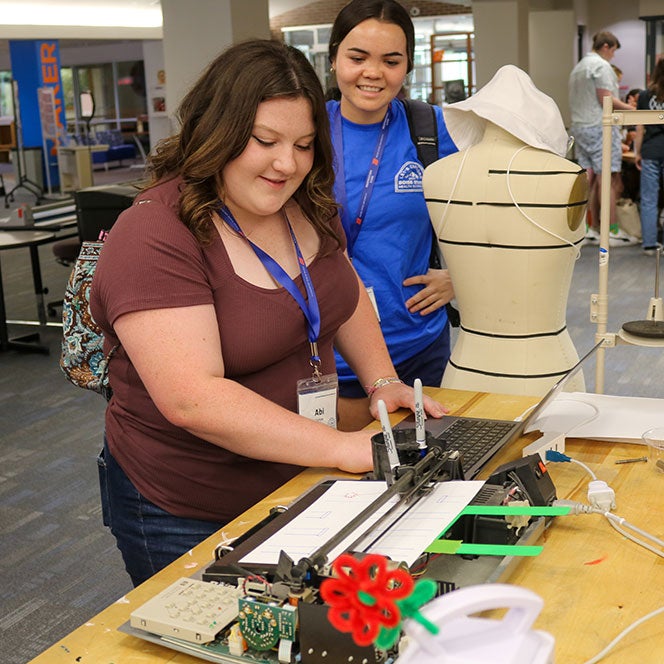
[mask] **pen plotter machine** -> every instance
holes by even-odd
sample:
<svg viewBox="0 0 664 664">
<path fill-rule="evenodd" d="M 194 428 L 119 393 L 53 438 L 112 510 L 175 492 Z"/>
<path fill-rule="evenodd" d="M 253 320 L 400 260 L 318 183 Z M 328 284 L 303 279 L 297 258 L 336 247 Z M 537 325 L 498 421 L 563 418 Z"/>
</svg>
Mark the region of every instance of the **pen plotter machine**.
<svg viewBox="0 0 664 664">
<path fill-rule="evenodd" d="M 335 480 L 326 480 L 315 486 L 288 508 L 276 508 L 262 521 L 229 545 L 217 547 L 214 561 L 202 574 L 202 581 L 230 589 L 237 607 L 230 620 L 226 614 L 213 639 L 195 633 L 184 640 L 168 623 L 155 630 L 153 624 L 132 613 L 130 633 L 213 662 L 300 662 L 308 664 L 393 662 L 399 654 L 398 644 L 386 652 L 372 645 L 359 647 L 349 635 L 336 630 L 328 619 L 328 605 L 321 599 L 320 586 L 332 574 L 331 564 L 342 550 L 360 560 L 371 551 L 381 553 L 378 541 L 399 523 L 441 483 L 464 479 L 459 453 L 444 451 L 444 445 L 427 432 L 427 448 L 418 448 L 412 429 L 394 430 L 400 465 L 391 468 L 382 433 L 373 436 L 374 472 L 351 484 L 380 483 L 381 494 L 310 554 L 294 560 L 282 550 L 273 564 L 251 562 L 251 552 L 286 527 L 331 488 Z M 477 583 L 505 581 L 519 558 L 508 555 L 440 555 L 424 552 L 411 564 L 392 558 L 388 565 L 407 570 L 414 579 L 427 578 L 435 580 L 438 595 Z M 501 466 L 478 490 L 469 505 L 550 505 L 556 497 L 555 489 L 538 454 Z M 463 510 L 439 538 L 495 546 L 532 544 L 544 530 L 546 518 L 493 516 L 472 510 L 467 515 Z"/>
</svg>

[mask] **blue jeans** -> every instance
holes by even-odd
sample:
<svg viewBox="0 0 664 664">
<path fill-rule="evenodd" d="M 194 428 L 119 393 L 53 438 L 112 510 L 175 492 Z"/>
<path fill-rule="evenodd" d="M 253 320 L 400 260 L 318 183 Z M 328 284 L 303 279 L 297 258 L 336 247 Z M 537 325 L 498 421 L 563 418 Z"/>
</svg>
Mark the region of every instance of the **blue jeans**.
<svg viewBox="0 0 664 664">
<path fill-rule="evenodd" d="M 133 584 L 137 586 L 221 528 L 223 524 L 174 516 L 152 503 L 139 493 L 111 454 L 104 439 L 104 448 L 98 458 L 98 464 L 103 521 L 114 536 Z"/>
<path fill-rule="evenodd" d="M 449 323 L 444 326 L 443 331 L 436 340 L 423 350 L 411 358 L 395 366 L 396 372 L 400 379 L 408 385 L 412 386 L 416 377 L 420 378 L 424 386 L 439 386 L 451 352 L 450 343 L 450 331 Z M 346 398 L 366 398 L 366 391 L 357 379 L 349 381 L 339 381 L 339 396 Z"/>
<path fill-rule="evenodd" d="M 658 159 L 642 159 L 641 166 L 640 189 L 640 212 L 642 232 L 642 239 L 643 247 L 654 247 L 657 243 L 658 221 L 658 200 L 660 181 L 660 176 L 664 171 L 664 158 Z"/>
</svg>

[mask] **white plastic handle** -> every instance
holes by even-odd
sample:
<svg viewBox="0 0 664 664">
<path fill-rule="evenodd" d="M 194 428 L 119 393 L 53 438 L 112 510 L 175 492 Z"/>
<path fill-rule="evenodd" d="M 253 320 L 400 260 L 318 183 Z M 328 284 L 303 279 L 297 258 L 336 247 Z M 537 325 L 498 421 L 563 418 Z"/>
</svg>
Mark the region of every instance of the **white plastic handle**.
<svg viewBox="0 0 664 664">
<path fill-rule="evenodd" d="M 531 590 L 508 584 L 483 584 L 464 588 L 442 595 L 423 607 L 420 612 L 430 621 L 442 629 L 454 619 L 465 617 L 481 611 L 505 608 L 509 608 L 503 619 L 494 621 L 501 634 L 520 634 L 528 631 L 539 614 L 543 605 L 543 600 Z M 435 636 L 414 620 L 406 620 L 403 627 L 407 635 L 417 641 L 421 650 L 432 655 L 437 654 L 442 655 L 445 649 L 445 641 L 449 644 L 455 640 L 449 633 Z"/>
</svg>

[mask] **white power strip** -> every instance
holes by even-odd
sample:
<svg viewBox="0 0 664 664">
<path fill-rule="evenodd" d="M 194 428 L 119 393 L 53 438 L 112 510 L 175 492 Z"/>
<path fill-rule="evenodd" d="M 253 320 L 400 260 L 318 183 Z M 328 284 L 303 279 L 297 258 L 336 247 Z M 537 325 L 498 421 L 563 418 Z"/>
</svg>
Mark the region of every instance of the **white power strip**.
<svg viewBox="0 0 664 664">
<path fill-rule="evenodd" d="M 194 643 L 204 643 L 214 640 L 218 633 L 234 620 L 238 614 L 238 600 L 243 593 L 235 586 L 182 577 L 130 614 L 130 623 L 132 627 L 160 635 L 170 636 Z"/>
</svg>

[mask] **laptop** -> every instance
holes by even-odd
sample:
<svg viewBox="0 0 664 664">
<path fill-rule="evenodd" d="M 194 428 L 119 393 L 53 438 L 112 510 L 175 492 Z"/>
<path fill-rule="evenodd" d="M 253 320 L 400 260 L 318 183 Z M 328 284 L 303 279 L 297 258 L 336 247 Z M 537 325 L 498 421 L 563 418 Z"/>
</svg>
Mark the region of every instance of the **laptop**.
<svg viewBox="0 0 664 664">
<path fill-rule="evenodd" d="M 584 362 L 596 352 L 604 341 L 600 341 L 560 378 L 531 410 L 525 418 L 519 421 L 511 421 L 481 418 L 445 416 L 439 419 L 427 418 L 425 422 L 425 429 L 437 439 L 445 442 L 445 450 L 458 450 L 461 454 L 462 466 L 466 479 L 473 479 L 490 459 L 503 447 L 522 436 L 527 429 L 550 403 L 555 399 L 572 377 L 576 375 Z M 414 425 L 414 413 L 397 425 L 394 429 L 412 429 Z"/>
</svg>

